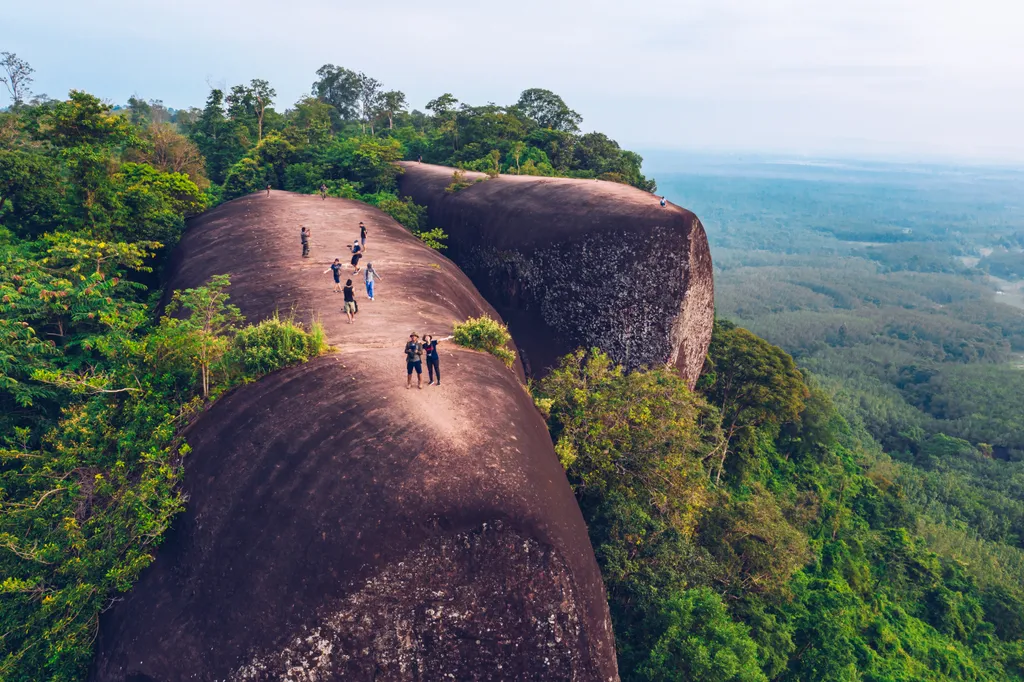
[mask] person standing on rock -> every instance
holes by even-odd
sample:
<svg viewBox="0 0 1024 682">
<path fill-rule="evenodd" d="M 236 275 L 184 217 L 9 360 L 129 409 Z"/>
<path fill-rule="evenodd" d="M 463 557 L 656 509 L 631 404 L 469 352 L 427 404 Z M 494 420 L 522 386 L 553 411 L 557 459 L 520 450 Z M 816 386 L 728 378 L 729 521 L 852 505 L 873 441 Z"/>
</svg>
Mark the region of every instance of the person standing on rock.
<svg viewBox="0 0 1024 682">
<path fill-rule="evenodd" d="M 311 231 L 304 226 L 301 229 L 301 235 L 300 235 L 302 246 L 302 257 L 309 257 L 309 240 L 311 235 Z"/>
<path fill-rule="evenodd" d="M 430 335 L 424 335 L 423 347 L 426 357 L 429 381 L 428 385 L 434 385 L 436 376 L 436 385 L 440 385 L 441 376 L 439 366 L 439 356 L 437 350 L 438 342 L 448 340 L 451 336 L 445 337 L 441 339 L 435 339 Z"/>
<path fill-rule="evenodd" d="M 344 299 L 344 304 L 343 311 L 347 315 L 350 325 L 354 322 L 355 315 L 357 310 L 354 295 L 353 281 L 348 279 L 343 289 Z"/>
<path fill-rule="evenodd" d="M 354 269 L 352 274 L 358 274 L 361 269 L 359 265 L 359 261 L 362 256 L 362 248 L 357 239 L 350 248 L 352 252 L 351 264 Z"/>
<path fill-rule="evenodd" d="M 269 198 L 271 191 L 271 186 L 268 182 L 266 189 L 266 194 Z"/>
<path fill-rule="evenodd" d="M 326 184 L 322 183 L 319 189 L 320 189 L 320 193 L 323 201 L 324 200 L 325 200 L 328 192 L 328 188 L 327 188 Z"/>
<path fill-rule="evenodd" d="M 369 300 L 374 301 L 374 284 L 377 279 L 382 279 L 374 268 L 372 263 L 368 262 L 364 275 L 364 279 Z"/>
<path fill-rule="evenodd" d="M 365 225 L 362 221 L 359 223 L 360 233 L 360 240 L 361 246 L 365 249 L 367 230 Z"/>
<path fill-rule="evenodd" d="M 324 271 L 324 274 L 333 271 L 334 285 L 334 292 L 341 292 L 340 274 L 344 266 L 338 258 L 335 258 L 333 263 L 328 269 Z"/>
<path fill-rule="evenodd" d="M 418 333 L 412 332 L 409 341 L 405 346 L 405 350 L 407 366 L 407 389 L 411 387 L 411 379 L 414 370 L 417 375 L 417 388 L 422 389 L 422 346 L 419 342 Z"/>
</svg>

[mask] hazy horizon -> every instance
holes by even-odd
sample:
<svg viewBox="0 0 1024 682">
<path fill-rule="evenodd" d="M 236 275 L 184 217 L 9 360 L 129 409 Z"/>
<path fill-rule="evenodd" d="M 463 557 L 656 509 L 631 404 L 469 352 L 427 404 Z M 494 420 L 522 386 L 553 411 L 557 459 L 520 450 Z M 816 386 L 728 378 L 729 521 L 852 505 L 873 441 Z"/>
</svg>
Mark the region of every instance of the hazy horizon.
<svg viewBox="0 0 1024 682">
<path fill-rule="evenodd" d="M 1024 51 L 1017 40 L 1024 25 L 1024 7 L 986 0 L 968 7 L 952 2 L 870 0 L 855 7 L 826 6 L 802 0 L 773 0 L 769 3 L 648 1 L 640 10 L 609 1 L 545 3 L 523 0 L 512 10 L 487 6 L 432 8 L 405 0 L 390 2 L 386 9 L 298 0 L 286 9 L 269 1 L 201 3 L 191 0 L 152 9 L 122 0 L 101 0 L 86 4 L 58 0 L 42 4 L 19 3 L 7 10 L 0 49 L 16 53 L 36 68 L 33 91 L 59 97 L 75 87 L 120 104 L 133 94 L 177 108 L 202 105 L 211 86 L 223 87 L 264 77 L 278 90 L 276 108 L 283 111 L 308 92 L 317 68 L 328 62 L 366 73 L 407 94 L 410 106 L 422 109 L 427 100 L 447 91 L 468 104 L 513 103 L 524 88 L 543 87 L 557 92 L 584 117 L 583 130 L 600 130 L 631 149 L 979 163 L 1024 164 L 1024 131 L 1018 123 L 1024 114 Z"/>
</svg>

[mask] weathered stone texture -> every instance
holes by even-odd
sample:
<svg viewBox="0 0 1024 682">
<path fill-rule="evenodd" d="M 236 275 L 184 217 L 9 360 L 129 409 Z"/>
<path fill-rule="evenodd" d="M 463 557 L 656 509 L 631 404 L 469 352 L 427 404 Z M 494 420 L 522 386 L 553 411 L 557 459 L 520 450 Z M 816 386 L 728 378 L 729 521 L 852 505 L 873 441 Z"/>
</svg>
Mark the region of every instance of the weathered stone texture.
<svg viewBox="0 0 1024 682">
<path fill-rule="evenodd" d="M 497 315 L 451 262 L 430 250 L 387 216 L 360 203 L 276 193 L 232 201 L 195 220 L 182 242 L 169 279 L 171 288 L 195 286 L 216 273 L 232 273 L 232 300 L 252 322 L 280 312 L 306 320 L 319 316 L 338 352 L 272 374 L 232 392 L 199 417 L 185 436 L 192 447 L 183 484 L 189 504 L 135 588 L 102 616 L 93 681 L 174 682 L 189 680 L 399 681 L 468 680 L 617 680 L 614 643 L 603 586 L 582 516 L 555 455 L 547 428 L 517 374 L 489 355 L 442 344 L 443 387 L 406 390 L 403 344 L 411 328 L 446 335 L 454 321 L 481 314 Z M 359 295 L 361 312 L 352 326 L 340 315 L 341 298 L 322 269 L 355 235 L 360 219 L 369 226 L 368 255 L 384 278 L 373 303 Z M 299 224 L 313 226 L 312 259 L 299 258 Z"/>
</svg>

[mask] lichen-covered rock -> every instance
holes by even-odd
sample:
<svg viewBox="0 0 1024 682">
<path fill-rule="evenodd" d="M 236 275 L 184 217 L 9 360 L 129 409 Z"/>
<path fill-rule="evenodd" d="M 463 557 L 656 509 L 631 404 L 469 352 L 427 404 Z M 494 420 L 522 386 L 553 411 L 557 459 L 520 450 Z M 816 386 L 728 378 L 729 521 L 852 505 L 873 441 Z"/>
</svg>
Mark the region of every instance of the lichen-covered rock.
<svg viewBox="0 0 1024 682">
<path fill-rule="evenodd" d="M 713 323 L 713 271 L 705 231 L 694 214 L 676 206 L 661 207 L 657 197 L 629 186 L 603 181 L 503 175 L 492 179 L 477 173 L 466 173 L 470 186 L 454 192 L 445 191 L 454 176 L 451 168 L 406 162 L 400 181 L 400 193 L 427 207 L 432 226 L 441 226 L 450 236 L 448 253 L 508 323 L 530 374 L 541 374 L 563 355 L 579 347 L 598 347 L 629 368 L 667 363 L 676 366 L 692 386 L 697 382 L 709 344 Z"/>
<path fill-rule="evenodd" d="M 320 319 L 337 352 L 267 376 L 224 397 L 200 417 L 185 435 L 193 449 L 186 464 L 187 508 L 135 588 L 102 616 L 93 681 L 174 682 L 189 680 L 367 680 L 575 680 L 586 682 L 617 680 L 614 643 L 601 579 L 581 515 L 555 455 L 547 430 L 517 374 L 489 355 L 442 345 L 443 385 L 407 390 L 403 344 L 411 330 L 445 336 L 454 321 L 494 312 L 453 264 L 429 249 L 385 215 L 360 203 L 276 193 L 234 200 L 195 220 L 181 243 L 168 287 L 191 287 L 222 271 L 232 275 L 231 297 L 251 322 L 277 313 Z M 341 299 L 322 270 L 357 234 L 360 219 L 368 225 L 367 258 L 382 276 L 374 302 L 359 294 L 360 313 L 350 326 L 340 313 Z M 301 259 L 298 226 L 312 227 L 312 255 Z"/>
</svg>

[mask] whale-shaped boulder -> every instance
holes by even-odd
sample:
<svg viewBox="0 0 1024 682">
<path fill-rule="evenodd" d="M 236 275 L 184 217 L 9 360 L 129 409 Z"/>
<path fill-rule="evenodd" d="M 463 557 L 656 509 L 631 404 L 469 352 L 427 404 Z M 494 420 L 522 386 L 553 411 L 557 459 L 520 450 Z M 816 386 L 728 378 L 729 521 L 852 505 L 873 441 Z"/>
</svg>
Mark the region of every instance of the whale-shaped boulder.
<svg viewBox="0 0 1024 682">
<path fill-rule="evenodd" d="M 508 323 L 530 373 L 538 376 L 575 348 L 599 347 L 627 368 L 672 364 L 693 387 L 699 377 L 711 337 L 714 316 L 712 263 L 705 231 L 695 214 L 671 204 L 661 207 L 658 197 L 624 184 L 594 180 L 507 175 L 490 178 L 480 173 L 463 173 L 468 186 L 452 192 L 453 168 L 404 161 L 399 192 L 427 208 L 431 227 L 440 226 L 450 235 L 447 255 L 455 261 Z"/>
<path fill-rule="evenodd" d="M 617 680 L 614 643 L 603 586 L 583 521 L 546 429 L 516 371 L 485 354 L 441 343 L 442 385 L 407 389 L 403 347 L 410 331 L 446 336 L 456 321 L 493 311 L 459 269 L 381 212 L 357 202 L 275 192 L 236 199 L 193 220 L 170 267 L 168 290 L 198 286 L 214 274 L 230 273 L 232 300 L 252 322 L 276 314 L 321 320 L 335 352 L 238 388 L 203 413 L 185 435 L 190 447 L 183 484 L 189 503 L 138 584 L 101 617 L 93 681 L 176 682 L 187 680 L 577 680 L 583 682 Z M 367 299 L 357 276 L 359 313 L 349 325 L 325 268 L 357 237 L 359 220 L 368 225 L 367 257 L 381 276 L 374 302 Z M 312 228 L 311 257 L 301 258 L 300 224 Z"/>
</svg>

